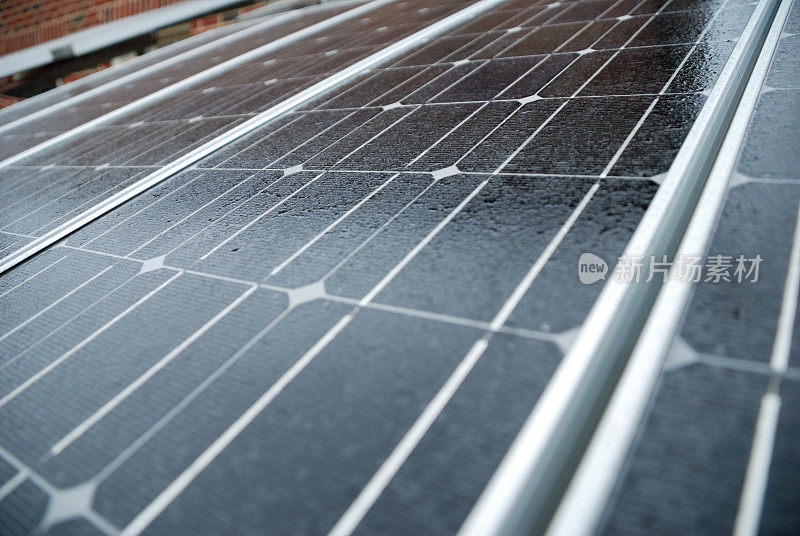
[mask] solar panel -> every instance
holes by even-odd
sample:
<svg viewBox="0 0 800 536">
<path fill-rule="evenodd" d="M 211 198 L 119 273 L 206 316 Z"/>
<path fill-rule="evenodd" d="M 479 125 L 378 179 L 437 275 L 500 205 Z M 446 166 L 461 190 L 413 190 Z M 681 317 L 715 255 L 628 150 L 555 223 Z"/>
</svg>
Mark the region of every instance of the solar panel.
<svg viewBox="0 0 800 536">
<path fill-rule="evenodd" d="M 246 132 L 283 112 L 282 106 L 292 108 L 291 100 L 275 103 L 290 94 L 301 103 L 309 93 L 316 94 L 328 84 L 326 74 L 332 69 L 355 63 L 360 59 L 367 63 L 376 61 L 369 54 L 375 50 L 367 42 L 382 43 L 395 40 L 416 29 L 431 17 L 435 20 L 456 10 L 445 5 L 434 10 L 409 7 L 412 12 L 407 24 L 393 31 L 379 31 L 367 37 L 361 20 L 351 21 L 353 32 L 346 27 L 335 37 L 314 35 L 332 26 L 360 16 L 384 5 L 387 0 L 380 0 L 358 7 L 267 44 L 180 82 L 172 86 L 87 123 L 3 162 L 7 170 L 19 161 L 25 165 L 63 165 L 93 168 L 77 172 L 78 182 L 88 188 L 99 187 L 99 192 L 89 192 L 90 202 L 77 206 L 68 201 L 56 211 L 63 216 L 46 230 L 40 227 L 39 241 L 31 243 L 39 249 L 82 224 L 80 220 L 87 214 L 83 207 L 105 203 L 118 204 L 116 199 L 129 197 L 143 182 L 134 182 L 130 169 L 169 163 L 159 170 L 151 169 L 144 180 L 156 183 L 202 156 L 239 135 L 229 128 L 244 122 L 247 113 L 261 112 L 241 127 Z M 86 182 L 86 176 L 119 164 L 127 165 L 120 178 L 110 183 Z M 51 201 L 45 194 L 24 201 L 31 202 L 49 218 Z M 318 52 L 322 42 L 328 45 L 346 46 L 349 41 L 354 48 Z M 281 60 L 273 52 L 290 44 L 294 46 L 288 57 Z M 203 104 L 189 112 L 183 104 L 186 99 Z M 377 24 L 387 20 L 388 14 L 379 12 L 371 21 Z M 247 79 L 253 76 L 253 61 L 258 62 L 257 81 Z M 221 110 L 217 101 L 221 94 L 229 96 Z M 166 93 L 173 98 L 166 105 L 161 102 Z M 171 115 L 162 119 L 165 105 Z M 142 107 L 150 107 L 142 113 L 133 114 Z M 23 251 L 20 258 L 30 254 Z"/>
<path fill-rule="evenodd" d="M 0 277 L 0 532 L 12 534 L 412 534 L 470 533 L 467 521 L 532 413 L 548 403 L 568 351 L 604 286 L 578 284 L 576 262 L 587 250 L 609 261 L 623 254 L 756 8 L 743 0 L 712 2 L 580 0 L 550 4 L 523 0 L 437 3 L 382 0 L 376 3 L 304 10 L 287 26 L 265 28 L 257 41 L 230 36 L 204 45 L 218 56 L 198 55 L 158 81 L 159 70 L 138 77 L 134 98 L 113 87 L 78 105 L 33 119 L 11 155 L 30 146 L 38 131 L 51 143 L 0 169 L 0 256 L 7 260 L 41 239 L 51 241 L 17 259 Z M 716 403 L 695 394 L 707 377 L 679 381 L 669 401 L 687 406 Z M 764 377 L 746 377 L 725 395 L 732 407 L 763 392 Z M 60 114 L 97 121 L 61 139 L 57 127 L 73 128 Z M 738 211 L 791 203 L 791 196 L 771 185 L 777 199 L 747 208 L 729 198 Z M 86 112 L 101 101 L 120 111 L 107 116 Z M 64 232 L 64 224 L 97 208 L 97 212 Z M 680 427 L 687 412 L 665 411 Z M 178 88 L 151 96 L 177 80 Z"/>
<path fill-rule="evenodd" d="M 9 123 L 22 119 L 26 122 L 32 114 L 55 105 L 68 99 L 113 82 L 117 79 L 145 69 L 161 62 L 172 58 L 188 50 L 219 38 L 244 29 L 255 23 L 252 22 L 216 28 L 176 42 L 125 62 L 114 65 L 110 68 L 101 70 L 51 90 L 20 101 L 17 106 L 3 108 L 0 112 L 0 125 L 6 128 Z"/>
<path fill-rule="evenodd" d="M 729 135 L 721 151 L 723 165 L 711 172 L 714 186 L 703 194 L 707 214 L 696 214 L 680 252 L 704 251 L 701 268 L 706 270 L 711 261 L 731 259 L 730 274 L 723 270 L 719 277 L 704 271 L 694 284 L 678 291 L 679 283 L 672 283 L 670 299 L 656 306 L 660 330 L 669 337 L 664 364 L 654 369 L 653 394 L 636 435 L 626 440 L 624 469 L 609 483 L 607 511 L 599 520 L 598 534 L 639 534 L 661 532 L 791 533 L 799 520 L 789 505 L 797 495 L 797 486 L 784 477 L 797 467 L 798 459 L 789 446 L 796 431 L 796 314 L 799 256 L 797 227 L 798 210 L 797 171 L 786 167 L 793 157 L 768 158 L 767 154 L 782 147 L 772 127 L 790 137 L 793 130 L 779 121 L 794 121 L 789 102 L 797 84 L 781 76 L 793 43 L 780 35 L 798 20 L 797 4 L 781 5 Z M 629 408 L 635 397 L 633 383 L 646 386 L 648 373 L 640 368 L 635 379 L 623 380 L 619 395 L 626 394 Z M 554 534 L 567 532 L 566 512 Z M 611 455 L 601 462 L 598 454 L 594 463 L 612 464 Z M 660 363 L 652 349 L 646 360 Z M 715 222 L 711 199 L 720 212 Z M 628 418 L 636 431 L 637 416 Z M 747 270 L 736 271 L 747 258 Z M 613 408 L 616 418 L 624 412 Z M 753 261 L 760 266 L 752 273 Z"/>
</svg>

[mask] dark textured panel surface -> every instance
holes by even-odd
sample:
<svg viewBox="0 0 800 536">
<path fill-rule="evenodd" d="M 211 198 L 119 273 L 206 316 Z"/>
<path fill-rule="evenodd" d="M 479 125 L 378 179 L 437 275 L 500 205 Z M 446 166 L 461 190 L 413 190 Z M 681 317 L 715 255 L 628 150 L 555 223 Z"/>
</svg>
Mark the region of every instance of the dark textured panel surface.
<svg viewBox="0 0 800 536">
<path fill-rule="evenodd" d="M 730 533 L 739 506 L 760 404 L 769 380 L 771 392 L 781 397 L 781 406 L 760 523 L 759 534 L 794 534 L 797 530 L 798 487 L 793 476 L 798 471 L 797 373 L 799 332 L 794 321 L 788 371 L 781 370 L 781 349 L 776 337 L 787 278 L 792 269 L 789 265 L 800 200 L 795 159 L 797 91 L 774 88 L 787 83 L 787 53 L 795 47 L 789 36 L 782 38 L 756 106 L 724 204 L 702 261 L 705 265 L 711 256 L 726 255 L 731 264 L 726 279 L 715 282 L 704 273 L 704 280 L 694 285 L 679 331 L 680 341 L 674 345 L 655 396 L 606 517 L 604 534 Z M 744 7 L 724 9 L 716 32 L 709 32 L 704 43 L 690 59 L 691 69 L 682 74 L 702 73 L 691 84 L 679 75 L 672 87 L 701 87 L 716 76 L 723 61 L 708 56 L 706 44 L 733 36 L 739 28 L 731 14 L 748 12 Z M 737 256 L 747 259 L 762 257 L 757 282 L 736 280 Z M 671 103 L 678 114 L 697 113 L 682 99 Z M 621 158 L 619 166 L 635 166 L 635 160 Z M 764 422 L 760 434 L 769 430 L 770 422 Z"/>
<path fill-rule="evenodd" d="M 695 365 L 662 376 L 660 387 L 634 447 L 601 533 L 610 535 L 695 534 L 729 534 L 732 530 L 751 444 L 760 399 L 766 388 L 766 378 L 721 369 Z"/>
<path fill-rule="evenodd" d="M 105 533 L 97 528 L 89 522 L 83 519 L 72 519 L 56 525 L 41 534 L 45 536 L 101 536 Z"/>
<path fill-rule="evenodd" d="M 432 39 L 257 130 L 86 226 L 60 243 L 0 277 L 0 446 L 27 464 L 41 481 L 63 488 L 91 483 L 89 504 L 42 532 L 92 534 L 108 523 L 122 530 L 184 473 L 187 485 L 146 530 L 146 534 L 323 534 L 334 525 L 479 339 L 491 339 L 488 348 L 358 528 L 360 533 L 447 534 L 456 532 L 546 385 L 571 337 L 603 286 L 579 284 L 575 263 L 581 252 L 594 252 L 612 263 L 620 253 L 658 187 L 644 178 L 666 170 L 700 107 L 709 78 L 700 60 L 681 64 L 708 21 L 721 21 L 702 39 L 710 55 L 723 64 L 737 35 L 714 1 L 704 4 L 598 0 L 544 4 L 512 0 L 444 35 Z M 146 173 L 302 89 L 469 4 L 414 1 L 389 4 L 362 18 L 263 57 L 63 145 L 24 166 L 0 172 L 3 248 L 31 239 L 139 173 Z M 549 244 L 557 248 L 503 326 L 492 332 L 487 326 Z M 0 517 L 19 507 L 25 534 L 40 520 L 46 504 L 25 486 L 0 502 Z M 598 189 L 561 241 L 553 242 L 557 232 L 595 183 Z M 675 73 L 682 78 L 685 95 L 661 91 Z M 671 401 L 699 401 L 679 392 Z"/>
<path fill-rule="evenodd" d="M 414 111 L 391 129 L 377 137 L 337 164 L 335 168 L 346 169 L 375 170 L 390 170 L 404 167 L 456 127 L 480 106 L 476 104 L 459 104 L 455 105 L 424 107 Z M 392 147 L 391 152 L 384 150 L 388 147 Z"/>
<path fill-rule="evenodd" d="M 602 71 L 585 87 L 580 91 L 578 95 L 621 95 L 651 93 L 659 93 L 680 66 L 683 60 L 690 51 L 690 47 L 685 45 L 676 45 L 672 46 L 657 46 L 624 50 L 614 57 Z"/>
<path fill-rule="evenodd" d="M 277 272 L 273 271 L 265 280 L 267 283 L 292 288 L 310 284 L 325 279 L 326 283 L 331 276 L 355 254 L 357 259 L 359 249 L 372 240 L 381 240 L 387 233 L 381 229 L 386 225 L 409 204 L 413 203 L 418 196 L 425 195 L 426 189 L 432 186 L 432 178 L 426 174 L 407 174 L 392 176 L 386 175 L 382 190 L 378 192 L 368 201 L 339 224 L 336 229 L 321 236 L 290 263 Z M 371 278 L 380 274 L 376 265 L 372 275 L 366 278 L 364 274 L 353 274 L 353 279 L 366 283 L 375 281 Z M 423 221 L 417 221 L 413 228 L 416 232 L 425 225 Z M 335 175 L 335 179 L 345 179 L 347 175 Z M 405 249 L 399 249 L 397 253 L 406 253 Z M 447 205 L 453 202 L 448 200 Z"/>
<path fill-rule="evenodd" d="M 104 418 L 58 455 L 39 464 L 38 471 L 60 486 L 73 486 L 99 475 L 105 477 L 135 453 L 129 451 L 129 447 L 155 435 L 176 417 L 175 409 L 205 395 L 215 388 L 212 381 L 240 358 L 239 351 L 263 329 L 272 322 L 286 309 L 287 301 L 284 295 L 260 289 L 252 294 L 177 356 L 139 389 L 119 404 Z"/>
<path fill-rule="evenodd" d="M 361 535 L 455 534 L 501 460 L 504 453 L 533 407 L 560 360 L 560 352 L 551 344 L 504 335 L 494 335 L 485 352 L 407 462 L 388 486 L 354 534 Z"/>
<path fill-rule="evenodd" d="M 774 90 L 763 94 L 757 103 L 753 119 L 750 125 L 738 169 L 746 175 L 759 178 L 796 179 L 800 178 L 800 155 L 795 148 L 800 144 L 800 107 L 796 106 L 800 99 L 800 90 Z"/>
<path fill-rule="evenodd" d="M 705 97 L 698 95 L 661 97 L 610 171 L 610 175 L 629 176 L 651 176 L 667 172 L 705 101 Z"/>
<path fill-rule="evenodd" d="M 759 530 L 760 535 L 790 535 L 795 533 L 800 525 L 800 488 L 796 476 L 800 471 L 800 445 L 797 440 L 800 435 L 800 385 L 796 382 L 783 381 L 780 388 L 781 406 L 771 463 Z"/>
<path fill-rule="evenodd" d="M 509 102 L 490 102 L 477 110 L 434 146 L 407 166 L 413 170 L 428 171 L 434 171 L 446 168 L 457 163 L 466 171 L 470 168 L 459 161 L 474 149 L 480 151 L 483 146 L 478 143 L 521 106 L 517 103 Z"/>
<path fill-rule="evenodd" d="M 78 200 L 93 199 L 93 204 L 106 199 L 132 182 L 134 175 L 144 176 L 144 171 L 130 166 L 162 166 L 200 146 L 245 120 L 343 68 L 462 8 L 471 2 L 453 2 L 425 8 L 426 3 L 420 0 L 383 5 L 365 16 L 340 23 L 323 36 L 313 35 L 298 40 L 291 46 L 265 53 L 227 71 L 198 81 L 191 86 L 87 131 L 23 160 L 22 165 L 59 166 L 84 166 L 88 169 L 69 170 L 70 179 L 59 181 L 59 186 L 69 190 L 61 195 L 58 190 L 40 189 L 27 196 L 24 203 L 16 203 L 16 209 L 25 208 L 29 212 L 44 211 L 46 216 L 30 215 L 31 221 L 16 222 L 6 230 L 22 234 L 45 232 L 66 221 L 65 213 L 77 213 L 83 206 Z M 274 158 L 263 161 L 271 152 L 262 150 L 256 155 L 245 153 L 246 167 L 264 167 L 306 139 L 277 136 Z M 301 16 L 299 21 L 284 25 L 275 37 L 290 33 L 313 22 Z M 256 39 L 247 39 L 248 47 L 236 48 L 237 41 L 230 45 L 237 55 L 263 44 Z M 311 116 L 300 119 L 301 130 L 304 122 L 318 129 L 327 117 Z M 347 114 L 339 111 L 327 115 L 330 125 Z M 177 67 L 172 75 L 179 79 L 190 74 Z M 113 174 L 106 166 L 127 166 Z M 59 123 L 58 116 L 44 118 L 52 125 Z M 26 132 L 36 132 L 36 125 L 25 125 Z M 378 27 L 386 27 L 384 32 L 371 31 Z M 318 12 L 310 18 L 326 18 Z M 223 54 L 211 63 L 226 59 Z"/>
<path fill-rule="evenodd" d="M 0 517 L 0 534 L 11 536 L 24 536 L 33 533 L 43 516 L 48 500 L 48 495 L 28 479 L 0 501 L 0 512 L 4 512 Z"/>
<path fill-rule="evenodd" d="M 2 407 L 0 413 L 6 428 L 16 430 L 14 436 L 3 434 L 3 443 L 30 463 L 45 453 L 47 446 L 53 445 L 117 394 L 121 385 L 128 385 L 200 327 L 245 290 L 244 286 L 185 275 L 164 286 L 153 298 L 137 306 L 121 319 L 107 324 L 105 329 L 95 332 L 75 348 L 66 360 Z M 42 361 L 48 354 L 40 349 L 30 356 Z M 191 315 L 181 314 L 188 310 L 192 311 Z M 126 341 L 122 347 L 118 341 Z"/>
<path fill-rule="evenodd" d="M 315 302 L 298 307 L 271 330 L 260 336 L 256 335 L 245 351 L 240 351 L 232 356 L 223 375 L 217 375 L 188 401 L 183 409 L 153 431 L 149 441 L 125 457 L 114 471 L 98 488 L 95 508 L 113 522 L 124 525 L 176 478 L 253 403 L 349 309 L 337 304 Z M 244 507 L 260 509 L 265 505 L 256 500 L 243 503 Z M 260 326 L 253 326 L 255 333 L 262 332 L 268 321 L 264 321 Z M 255 467 L 249 464 L 239 467 L 249 472 Z M 237 486 L 241 493 L 247 492 L 244 486 Z M 147 469 L 151 467 L 159 467 L 157 472 Z"/>
<path fill-rule="evenodd" d="M 0 159 L 7 158 L 80 125 L 181 80 L 241 54 L 343 11 L 342 7 L 333 6 L 321 10 L 317 9 L 295 18 L 283 24 L 267 27 L 262 33 L 239 38 L 216 46 L 212 52 L 179 62 L 169 62 L 165 67 L 129 83 L 100 93 L 75 105 L 27 122 L 14 130 L 1 135 Z M 146 56 L 135 61 L 113 69 L 113 73 L 97 75 L 91 78 L 105 81 L 112 76 L 119 77 L 131 70 L 135 70 L 151 63 Z M 189 40 L 193 47 L 215 36 L 219 36 L 220 32 L 209 32 L 210 35 Z M 179 44 L 176 51 L 181 51 L 186 47 Z M 51 100 L 39 98 L 43 104 Z M 230 32 L 232 28 L 223 30 L 222 34 Z M 157 52 L 154 56 L 163 55 Z M 89 85 L 95 86 L 96 82 Z"/>
<path fill-rule="evenodd" d="M 326 174 L 314 180 L 271 214 L 238 224 L 237 234 L 228 236 L 190 265 L 201 270 L 253 280 L 260 280 L 268 276 L 271 270 L 353 207 L 363 198 L 390 179 L 390 175 L 378 174 Z M 181 258 L 199 243 L 195 242 L 173 253 L 168 259 L 173 262 Z M 298 173 L 297 180 L 303 180 Z"/>
<path fill-rule="evenodd" d="M 415 319 L 403 319 L 384 313 L 364 311 L 330 344 L 282 394 L 168 510 L 150 529 L 153 534 L 193 534 L 210 528 L 212 532 L 227 533 L 320 534 L 327 533 L 444 382 L 478 335 L 472 330 Z M 244 496 L 257 494 L 263 507 L 255 510 Z M 240 463 L 243 458 L 260 460 L 248 467 Z M 229 485 L 238 482 L 240 493 L 231 493 Z M 267 459 L 260 455 L 265 449 L 272 453 Z M 212 506 L 216 515 L 206 514 Z M 376 335 L 380 337 L 381 345 L 376 345 Z"/>
<path fill-rule="evenodd" d="M 465 155 L 463 159 L 457 162 L 459 169 L 466 171 L 491 173 L 501 168 L 505 161 L 514 154 L 517 149 L 524 144 L 528 137 L 539 128 L 556 111 L 563 101 L 549 100 L 538 100 L 518 108 L 512 115 L 508 115 L 504 121 L 491 130 L 482 142 Z"/>
<path fill-rule="evenodd" d="M 55 184 L 51 183 L 42 187 L 35 193 L 21 199 L 5 211 L 0 217 L 4 224 L 3 230 L 13 233 L 32 236 L 40 236 L 123 189 L 146 175 L 148 170 L 139 168 L 82 169 L 63 168 L 53 171 L 48 178 L 55 179 Z"/>
<path fill-rule="evenodd" d="M 488 321 L 492 320 L 516 286 L 536 261 L 592 185 L 592 180 L 496 176 L 411 263 L 407 266 L 377 298 L 378 302 Z M 475 182 L 489 177 L 476 177 Z"/>
<path fill-rule="evenodd" d="M 422 194 L 417 200 L 401 213 L 352 255 L 330 277 L 326 284 L 331 292 L 357 298 L 362 297 L 418 243 L 429 233 L 482 182 L 482 178 L 477 176 L 452 176 L 435 183 Z"/>
<path fill-rule="evenodd" d="M 733 257 L 729 281 L 696 283 L 680 333 L 696 351 L 765 362 L 769 360 L 779 313 L 800 198 L 800 186 L 750 183 L 739 186 L 730 190 L 716 231 L 707 250 L 707 255 L 721 255 Z M 758 282 L 737 282 L 733 275 L 738 255 L 748 258 L 762 257 Z"/>
<path fill-rule="evenodd" d="M 238 25 L 231 25 L 219 28 L 176 42 L 164 47 L 122 63 L 116 65 L 109 69 L 102 70 L 59 87 L 58 91 L 46 92 L 19 102 L 15 106 L 3 108 L 0 112 L 0 125 L 6 124 L 102 85 L 121 77 L 141 70 L 166 59 L 172 58 L 177 55 L 188 50 L 238 31 L 254 24 L 253 21 Z"/>
<path fill-rule="evenodd" d="M 797 3 L 793 3 L 790 10 L 784 29 L 785 33 L 800 33 L 800 7 Z"/>
<path fill-rule="evenodd" d="M 0 487 L 6 484 L 16 475 L 17 475 L 18 471 L 11 463 L 0 457 Z"/>
<path fill-rule="evenodd" d="M 551 122 L 547 125 L 510 160 L 503 170 L 510 172 L 598 175 L 602 172 L 634 127 L 651 102 L 649 98 L 635 97 L 595 98 L 591 103 L 591 108 L 587 110 L 585 104 L 579 100 L 570 101 Z M 590 130 L 582 127 L 587 123 L 596 126 Z"/>
<path fill-rule="evenodd" d="M 579 284 L 577 268 L 580 255 L 588 251 L 604 259 L 611 266 L 621 254 L 657 189 L 655 184 L 645 181 L 627 182 L 603 181 L 588 205 L 542 271 L 537 277 L 509 319 L 508 325 L 544 331 L 560 332 L 579 327 L 602 289 L 603 281 L 588 285 Z"/>
<path fill-rule="evenodd" d="M 796 88 L 800 87 L 800 68 L 796 59 L 796 55 L 800 47 L 800 35 L 788 35 L 779 40 L 777 48 L 767 76 L 766 83 L 769 87 L 778 88 Z"/>
</svg>

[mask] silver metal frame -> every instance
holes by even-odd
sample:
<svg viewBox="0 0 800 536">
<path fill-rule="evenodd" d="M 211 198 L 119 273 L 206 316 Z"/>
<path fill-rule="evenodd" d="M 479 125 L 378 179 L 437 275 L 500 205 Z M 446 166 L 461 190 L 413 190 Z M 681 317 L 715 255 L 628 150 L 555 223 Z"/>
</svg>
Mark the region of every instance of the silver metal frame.
<svg viewBox="0 0 800 536">
<path fill-rule="evenodd" d="M 372 1 L 271 42 L 188 77 L 90 121 L 0 162 L 0 168 L 7 167 L 51 147 L 85 132 L 95 127 L 170 96 L 174 93 L 191 87 L 195 84 L 221 74 L 242 64 L 255 59 L 268 52 L 280 49 L 308 36 L 319 33 L 347 20 L 360 16 L 395 0 L 372 0 Z"/>
<path fill-rule="evenodd" d="M 240 0 L 190 0 L 148 11 L 113 21 L 10 53 L 0 57 L 0 78 L 49 64 L 61 58 L 61 51 L 65 51 L 68 57 L 78 57 L 147 33 L 206 14 L 225 9 L 236 4 Z"/>
</svg>

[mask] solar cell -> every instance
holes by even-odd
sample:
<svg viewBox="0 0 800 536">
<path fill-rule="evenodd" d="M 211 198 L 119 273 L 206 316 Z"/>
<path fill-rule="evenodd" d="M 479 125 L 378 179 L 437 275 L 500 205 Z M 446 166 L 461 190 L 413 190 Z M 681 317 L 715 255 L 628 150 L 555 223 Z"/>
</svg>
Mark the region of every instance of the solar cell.
<svg viewBox="0 0 800 536">
<path fill-rule="evenodd" d="M 312 53 L 322 40 L 328 45 L 369 40 L 379 44 L 393 41 L 433 20 L 437 20 L 458 10 L 455 5 L 444 5 L 434 9 L 422 9 L 412 4 L 402 4 L 401 10 L 409 11 L 408 22 L 393 31 L 377 31 L 370 36 L 360 20 L 347 22 L 352 18 L 377 8 L 378 12 L 370 21 L 375 24 L 389 21 L 391 14 L 379 11 L 386 1 L 379 0 L 322 22 L 232 60 L 223 67 L 235 80 L 237 69 L 240 75 L 250 76 L 251 69 L 243 61 L 259 58 L 267 69 L 263 78 L 284 72 L 284 83 L 271 83 L 274 79 L 269 77 L 266 84 L 261 80 L 243 86 L 248 93 L 242 100 L 225 101 L 225 114 L 235 107 L 237 114 L 207 117 L 195 114 L 209 113 L 208 107 L 219 108 L 215 100 L 189 112 L 180 106 L 184 96 L 178 95 L 165 107 L 174 108 L 177 100 L 177 118 L 159 121 L 158 116 L 164 107 L 153 96 L 133 103 L 136 109 L 157 101 L 142 113 L 127 111 L 125 107 L 88 123 L 68 133 L 66 138 L 56 138 L 34 148 L 34 154 L 22 160 L 22 164 L 69 165 L 104 167 L 121 164 L 136 166 L 181 162 L 183 167 L 197 160 L 194 150 L 201 156 L 237 137 L 230 128 L 248 118 L 240 112 L 264 112 L 251 118 L 253 122 L 243 126 L 245 132 L 282 113 L 293 106 L 287 96 L 305 89 L 313 95 L 323 90 L 327 83 L 326 73 L 364 58 L 365 62 L 379 61 L 383 54 L 369 56 L 376 51 L 368 46 L 357 46 L 350 50 L 331 49 L 331 53 Z M 200 83 L 201 92 L 217 92 L 220 78 L 207 79 L 208 71 L 179 83 L 183 86 Z M 130 190 L 118 183 L 106 191 L 100 202 L 113 201 L 115 195 L 127 196 Z M 272 51 L 288 43 L 297 45 L 288 54 L 289 59 L 300 58 L 304 61 L 279 61 Z M 315 37 L 316 32 L 342 22 L 344 32 L 330 42 L 330 36 Z M 25 201 L 36 207 L 53 202 L 44 193 Z M 53 208 L 55 213 L 63 213 L 76 208 L 68 203 Z M 52 243 L 54 235 L 45 234 L 39 243 Z M 157 173 L 167 176 L 172 173 L 167 165 Z M 147 176 L 147 181 L 162 180 L 155 173 Z M 301 103 L 306 98 L 302 92 L 297 98 Z M 84 179 L 86 172 L 79 172 L 75 175 Z M 347 32 L 347 24 L 353 25 L 351 32 Z M 117 126 L 106 124 L 112 120 L 117 122 Z M 419 38 L 410 35 L 410 43 Z M 127 113 L 127 120 L 117 118 Z M 179 157 L 190 153 L 182 162 Z"/>
<path fill-rule="evenodd" d="M 144 190 L 0 275 L 0 415 L 5 433 L 0 431 L 0 513 L 8 533 L 196 534 L 200 533 L 347 534 L 442 534 L 459 532 L 534 409 L 551 400 L 544 397 L 603 285 L 577 285 L 575 263 L 585 250 L 612 260 L 624 251 L 695 119 L 754 8 L 744 1 L 710 2 L 580 0 L 551 4 L 510 1 L 430 35 L 240 135 L 237 126 L 327 80 L 475 3 L 387 2 L 368 14 L 260 55 L 139 109 L 113 118 L 0 170 L 0 185 L 11 194 L 0 205 L 0 252 L 12 251 L 158 171 L 173 170 Z M 726 434 L 753 424 L 766 376 L 714 368 L 680 370 L 663 383 L 659 396 L 668 401 L 643 436 L 641 450 L 661 462 L 670 441 L 678 443 L 715 416 L 699 410 L 716 403 L 731 415 L 730 427 L 716 427 L 713 439 L 732 453 L 708 480 L 738 482 L 749 454 L 745 440 L 731 444 Z M 771 202 L 729 201 L 734 209 L 779 218 L 783 211 L 762 209 L 791 203 L 787 183 Z M 712 526 L 691 494 L 682 495 L 688 515 L 676 518 L 674 530 Z M 636 498 L 658 500 L 664 488 L 650 485 L 647 457 Z M 641 510 L 634 501 L 607 529 L 625 531 Z M 216 139 L 214 150 L 174 170 L 181 157 Z M 703 458 L 691 452 L 683 458 L 690 470 Z M 716 515 L 713 526 L 729 528 L 731 519 Z M 736 493 L 719 496 L 722 509 Z M 778 463 L 793 464 L 789 450 Z M 691 472 L 674 472 L 676 483 Z"/>
</svg>

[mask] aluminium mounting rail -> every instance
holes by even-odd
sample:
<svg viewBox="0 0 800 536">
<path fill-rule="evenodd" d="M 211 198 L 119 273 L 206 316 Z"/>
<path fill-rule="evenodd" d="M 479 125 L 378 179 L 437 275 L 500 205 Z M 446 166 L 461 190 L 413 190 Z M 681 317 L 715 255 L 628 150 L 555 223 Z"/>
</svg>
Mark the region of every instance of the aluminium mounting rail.
<svg viewBox="0 0 800 536">
<path fill-rule="evenodd" d="M 185 43 L 180 41 L 152 52 L 151 54 L 168 55 L 156 63 L 111 80 L 91 89 L 64 99 L 12 121 L 0 125 L 0 133 L 4 132 L 59 110 L 72 106 L 110 90 L 133 82 L 147 75 L 172 68 L 176 64 L 208 53 L 221 46 L 257 35 L 267 29 L 293 20 L 312 11 L 329 8 L 331 4 L 320 4 L 304 9 L 299 9 L 274 14 L 264 21 L 248 26 L 228 35 L 220 37 L 174 56 L 168 56 L 171 47 Z M 185 86 L 182 81 L 170 86 L 170 91 L 154 97 L 157 92 L 137 100 L 139 107 Z M 53 90 L 23 101 L 20 106 L 36 102 L 37 97 L 52 96 L 52 92 L 56 92 L 74 88 L 70 83 Z M 94 75 L 108 76 L 113 67 L 108 70 L 99 71 L 77 81 L 90 81 Z M 337 4 L 354 3 L 354 0 L 342 0 Z M 204 37 L 204 33 L 194 37 Z M 147 57 L 141 56 L 133 61 Z M 73 136 L 83 130 L 69 135 Z M 18 161 L 18 154 L 14 158 Z M 133 107 L 126 110 L 131 111 Z"/>
<path fill-rule="evenodd" d="M 617 382 L 661 288 L 658 282 L 623 282 L 610 278 L 583 324 L 578 336 L 459 532 L 459 536 L 516 536 L 544 533 Z M 623 257 L 644 259 L 644 270 L 649 266 L 648 259 L 674 256 L 696 206 L 778 8 L 781 0 L 760 0 L 716 83 L 624 253 Z"/>
<path fill-rule="evenodd" d="M 655 388 L 658 377 L 689 298 L 693 283 L 679 279 L 670 279 L 662 288 L 604 413 L 547 531 L 547 536 L 590 536 L 599 523 Z M 677 253 L 676 257 L 694 255 L 705 250 L 715 228 L 747 129 L 792 2 L 784 1 L 777 12 L 753 71 Z M 753 534 L 757 532 L 758 508 L 747 502 L 745 492 L 736 522 L 734 534 Z M 796 297 L 796 289 L 789 293 Z"/>
<path fill-rule="evenodd" d="M 49 232 L 0 259 L 0 270 L 1 274 L 129 200 L 144 192 L 221 148 L 239 139 L 260 127 L 352 78 L 370 69 L 396 57 L 425 41 L 464 23 L 506 1 L 502 0 L 481 0 L 397 42 L 318 82 L 299 93 L 285 100 L 218 136 L 208 142 L 150 174 L 116 194 L 85 211 Z M 338 18 L 344 15 L 356 16 L 395 0 L 374 0 L 369 3 L 332 18 L 324 23 Z M 297 33 L 317 27 L 320 23 Z"/>
</svg>

